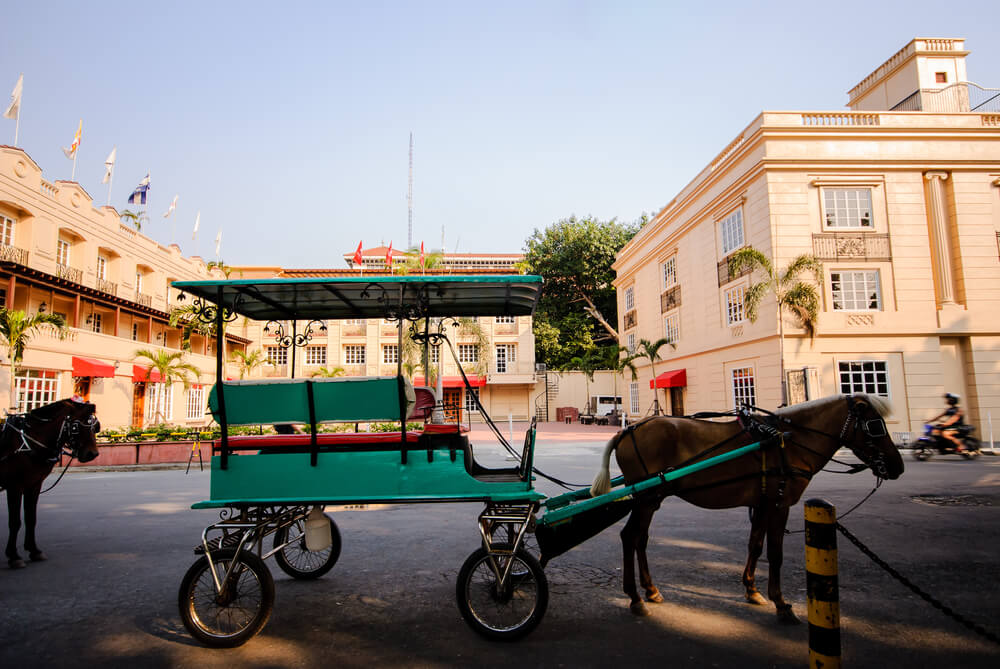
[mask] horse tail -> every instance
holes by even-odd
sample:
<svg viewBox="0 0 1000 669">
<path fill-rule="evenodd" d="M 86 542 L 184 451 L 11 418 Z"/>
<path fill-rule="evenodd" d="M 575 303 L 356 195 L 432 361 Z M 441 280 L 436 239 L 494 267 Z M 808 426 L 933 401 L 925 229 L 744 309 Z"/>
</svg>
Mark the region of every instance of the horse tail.
<svg viewBox="0 0 1000 669">
<path fill-rule="evenodd" d="M 616 448 L 618 441 L 618 435 L 614 435 L 608 442 L 604 450 L 602 457 L 602 465 L 590 489 L 591 496 L 594 497 L 607 493 L 611 490 L 609 464 L 612 451 Z"/>
</svg>

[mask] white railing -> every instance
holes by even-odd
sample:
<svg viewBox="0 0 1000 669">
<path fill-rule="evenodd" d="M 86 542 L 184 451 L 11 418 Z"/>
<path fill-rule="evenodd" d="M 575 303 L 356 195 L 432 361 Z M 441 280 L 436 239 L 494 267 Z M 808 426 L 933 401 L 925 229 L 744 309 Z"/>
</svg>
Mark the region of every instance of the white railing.
<svg viewBox="0 0 1000 669">
<path fill-rule="evenodd" d="M 822 113 L 801 113 L 802 125 L 811 126 L 880 126 L 880 118 L 879 114 L 851 112 L 826 112 Z"/>
<path fill-rule="evenodd" d="M 40 184 L 40 191 L 42 194 L 54 199 L 56 198 L 58 191 L 57 187 L 43 179 Z"/>
</svg>

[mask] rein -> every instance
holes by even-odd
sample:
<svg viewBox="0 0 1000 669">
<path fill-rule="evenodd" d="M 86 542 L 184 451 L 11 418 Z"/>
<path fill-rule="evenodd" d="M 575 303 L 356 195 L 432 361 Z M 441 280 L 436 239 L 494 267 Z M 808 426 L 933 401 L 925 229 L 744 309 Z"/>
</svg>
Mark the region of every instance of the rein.
<svg viewBox="0 0 1000 669">
<path fill-rule="evenodd" d="M 85 420 L 69 416 L 64 416 L 54 443 L 54 447 L 44 443 L 27 432 L 29 420 L 35 420 L 50 423 L 52 419 L 35 416 L 29 412 L 21 414 L 9 414 L 4 424 L 0 436 L 7 432 L 8 428 L 20 437 L 21 445 L 0 458 L 0 463 L 15 454 L 37 455 L 52 463 L 57 462 L 62 455 L 68 456 L 69 460 L 55 482 L 39 494 L 47 492 L 58 484 L 77 455 L 80 446 L 79 441 L 82 430 L 86 429 L 96 433 L 100 429 L 96 414 L 92 414 Z"/>
</svg>

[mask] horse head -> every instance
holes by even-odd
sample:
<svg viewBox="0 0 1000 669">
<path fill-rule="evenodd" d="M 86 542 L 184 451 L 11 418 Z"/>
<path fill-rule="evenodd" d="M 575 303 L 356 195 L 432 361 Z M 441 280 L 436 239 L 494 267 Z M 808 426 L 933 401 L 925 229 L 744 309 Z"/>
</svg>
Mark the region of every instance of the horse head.
<svg viewBox="0 0 1000 669">
<path fill-rule="evenodd" d="M 842 445 L 847 447 L 879 478 L 893 480 L 898 478 L 904 471 L 903 460 L 888 431 L 884 418 L 892 412 L 891 406 L 887 400 L 879 396 L 857 393 L 846 397 L 847 410 L 844 424 L 840 436 Z"/>
<path fill-rule="evenodd" d="M 96 408 L 94 404 L 73 399 L 64 399 L 28 412 L 29 421 L 27 429 L 38 443 L 51 444 L 52 459 L 58 458 L 60 452 L 66 452 L 83 464 L 92 460 L 98 456 L 96 435 L 100 430 L 100 424 L 96 416 Z M 29 419 L 36 418 L 38 422 Z"/>
</svg>

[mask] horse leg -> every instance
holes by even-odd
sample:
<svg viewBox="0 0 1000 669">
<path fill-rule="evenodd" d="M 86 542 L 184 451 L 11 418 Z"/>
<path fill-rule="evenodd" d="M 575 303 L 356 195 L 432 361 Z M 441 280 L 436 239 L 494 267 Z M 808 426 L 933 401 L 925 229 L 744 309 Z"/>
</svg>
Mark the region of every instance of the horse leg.
<svg viewBox="0 0 1000 669">
<path fill-rule="evenodd" d="M 21 516 L 22 494 L 21 490 L 13 488 L 7 489 L 8 509 L 8 516 L 9 538 L 7 543 L 5 552 L 8 559 L 8 564 L 10 568 L 14 569 L 26 567 L 25 563 L 17 551 L 16 545 L 17 539 L 21 527 L 20 514 Z"/>
<path fill-rule="evenodd" d="M 41 482 L 29 489 L 25 490 L 24 495 L 24 513 L 25 537 L 24 548 L 29 554 L 29 559 L 35 562 L 47 560 L 47 556 L 39 549 L 36 543 L 35 532 L 37 517 L 37 506 L 39 498 L 41 486 Z"/>
<path fill-rule="evenodd" d="M 640 504 L 636 504 L 620 534 L 623 548 L 623 568 L 622 572 L 623 590 L 630 598 L 630 611 L 634 614 L 640 616 L 650 615 L 638 594 L 635 579 L 635 553 L 637 545 Z"/>
<path fill-rule="evenodd" d="M 751 529 L 748 544 L 748 553 L 747 562 L 743 573 L 742 580 L 745 590 L 746 601 L 756 605 L 764 605 L 766 601 L 757 588 L 755 582 L 755 573 L 758 560 L 762 552 L 766 528 L 765 520 L 767 516 L 766 508 L 763 505 L 750 509 Z"/>
<path fill-rule="evenodd" d="M 768 596 L 775 605 L 777 614 L 780 621 L 787 624 L 796 624 L 800 622 L 792 611 L 792 606 L 784 601 L 781 589 L 780 573 L 783 560 L 783 544 L 784 532 L 789 512 L 788 506 L 778 508 L 772 508 L 769 514 L 767 534 L 767 553 L 769 566 L 768 587 Z"/>
<path fill-rule="evenodd" d="M 649 537 L 649 531 L 653 515 L 660 505 L 658 501 L 655 505 L 648 506 L 644 505 L 636 509 L 640 513 L 637 540 L 637 554 L 640 585 L 645 589 L 646 600 L 652 603 L 662 603 L 664 600 L 658 589 L 653 583 L 649 569 L 646 549 Z"/>
</svg>

